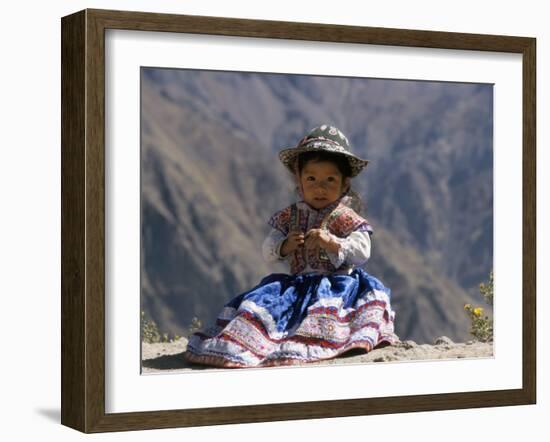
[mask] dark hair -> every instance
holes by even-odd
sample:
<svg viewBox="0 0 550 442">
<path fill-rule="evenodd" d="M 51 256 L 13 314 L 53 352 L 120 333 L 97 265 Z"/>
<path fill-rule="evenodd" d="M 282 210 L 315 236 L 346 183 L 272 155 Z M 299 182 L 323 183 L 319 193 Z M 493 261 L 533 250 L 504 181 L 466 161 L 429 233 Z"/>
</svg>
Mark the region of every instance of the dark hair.
<svg viewBox="0 0 550 442">
<path fill-rule="evenodd" d="M 310 151 L 302 153 L 298 157 L 298 171 L 300 175 L 305 165 L 310 161 L 318 162 L 322 162 L 326 161 L 335 164 L 342 175 L 343 179 L 351 177 L 352 171 L 350 164 L 348 160 L 345 156 L 341 154 L 323 151 Z"/>
</svg>

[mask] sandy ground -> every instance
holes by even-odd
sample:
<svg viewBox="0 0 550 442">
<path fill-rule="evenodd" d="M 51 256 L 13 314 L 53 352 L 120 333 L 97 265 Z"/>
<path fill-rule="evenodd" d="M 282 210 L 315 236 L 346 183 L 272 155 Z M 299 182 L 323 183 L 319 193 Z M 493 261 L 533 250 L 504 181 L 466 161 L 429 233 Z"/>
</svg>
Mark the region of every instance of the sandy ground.
<svg viewBox="0 0 550 442">
<path fill-rule="evenodd" d="M 459 359 L 472 358 L 489 358 L 493 356 L 493 344 L 474 341 L 463 343 L 455 343 L 446 337 L 440 337 L 435 340 L 433 345 L 427 344 L 418 344 L 413 341 L 404 341 L 391 346 L 376 349 L 369 353 L 361 351 L 351 351 L 337 358 L 309 364 L 314 365 L 320 364 L 324 365 L 341 364 L 374 363 L 423 360 Z M 163 373 L 175 373 L 209 369 L 221 369 L 212 367 L 207 367 L 188 363 L 181 357 L 186 348 L 187 340 L 183 338 L 177 341 L 169 343 L 142 344 L 142 374 Z"/>
</svg>

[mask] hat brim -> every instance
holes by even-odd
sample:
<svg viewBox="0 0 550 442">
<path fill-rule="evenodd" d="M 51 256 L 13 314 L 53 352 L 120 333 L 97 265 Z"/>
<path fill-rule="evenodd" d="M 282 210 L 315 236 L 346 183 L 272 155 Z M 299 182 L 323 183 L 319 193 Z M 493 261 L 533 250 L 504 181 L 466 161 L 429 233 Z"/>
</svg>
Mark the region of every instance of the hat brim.
<svg viewBox="0 0 550 442">
<path fill-rule="evenodd" d="M 328 149 L 324 149 L 316 146 L 306 146 L 286 148 L 279 152 L 279 159 L 290 172 L 295 173 L 295 163 L 298 156 L 303 153 L 308 152 L 324 152 L 342 155 L 348 159 L 351 169 L 351 177 L 357 176 L 361 171 L 365 169 L 369 161 L 365 159 L 362 159 L 347 151 L 336 151 Z"/>
</svg>

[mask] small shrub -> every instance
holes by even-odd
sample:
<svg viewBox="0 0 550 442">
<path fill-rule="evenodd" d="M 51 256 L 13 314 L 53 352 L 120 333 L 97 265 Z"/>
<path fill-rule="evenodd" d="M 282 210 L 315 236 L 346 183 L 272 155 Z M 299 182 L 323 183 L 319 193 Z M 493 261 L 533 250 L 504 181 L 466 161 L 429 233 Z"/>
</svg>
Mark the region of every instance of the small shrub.
<svg viewBox="0 0 550 442">
<path fill-rule="evenodd" d="M 479 289 L 487 304 L 492 306 L 493 304 L 493 271 L 491 271 L 489 275 L 489 281 L 486 285 L 485 283 L 481 283 Z"/>
<path fill-rule="evenodd" d="M 198 331 L 201 329 L 203 325 L 201 320 L 199 318 L 195 317 L 193 317 L 191 323 L 188 327 L 188 336 L 189 336 Z"/>
<path fill-rule="evenodd" d="M 152 320 L 147 319 L 145 316 L 145 312 L 141 311 L 141 323 L 142 341 L 146 343 L 166 343 L 173 342 L 181 338 L 181 337 L 177 335 L 172 335 L 168 333 L 161 333 L 156 323 Z"/>
<path fill-rule="evenodd" d="M 470 318 L 471 322 L 470 334 L 476 339 L 482 342 L 489 342 L 493 340 L 493 319 L 485 315 L 484 314 L 484 308 L 477 306 L 473 306 L 470 304 L 466 304 L 464 308 Z M 481 283 L 479 287 L 481 293 L 485 301 L 489 305 L 493 306 L 493 272 L 491 271 L 489 275 L 489 283 Z"/>
<path fill-rule="evenodd" d="M 146 343 L 155 343 L 160 342 L 160 337 L 161 339 L 160 333 L 158 327 L 154 321 L 150 320 L 145 317 L 145 312 L 141 311 L 141 325 L 142 341 Z"/>
<path fill-rule="evenodd" d="M 141 311 L 141 325 L 142 341 L 146 343 L 169 343 L 181 339 L 180 335 L 168 333 L 162 333 L 154 321 L 146 318 L 145 312 Z M 187 338 L 194 333 L 202 329 L 203 325 L 201 320 L 197 317 L 193 317 L 191 322 L 184 333 Z"/>
</svg>

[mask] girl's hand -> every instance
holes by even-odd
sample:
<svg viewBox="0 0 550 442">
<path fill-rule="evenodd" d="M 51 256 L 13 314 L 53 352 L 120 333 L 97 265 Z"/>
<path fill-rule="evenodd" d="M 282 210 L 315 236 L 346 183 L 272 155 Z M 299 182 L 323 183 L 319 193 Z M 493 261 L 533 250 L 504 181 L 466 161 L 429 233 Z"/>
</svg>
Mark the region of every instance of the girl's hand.
<svg viewBox="0 0 550 442">
<path fill-rule="evenodd" d="M 340 246 L 338 242 L 334 240 L 332 235 L 326 230 L 322 229 L 311 229 L 306 233 L 305 238 L 305 248 L 313 248 L 318 246 L 330 252 L 335 253 L 339 251 Z"/>
<path fill-rule="evenodd" d="M 280 249 L 280 253 L 282 257 L 283 257 L 293 252 L 300 246 L 304 244 L 304 234 L 299 231 L 291 231 L 283 243 Z"/>
</svg>

